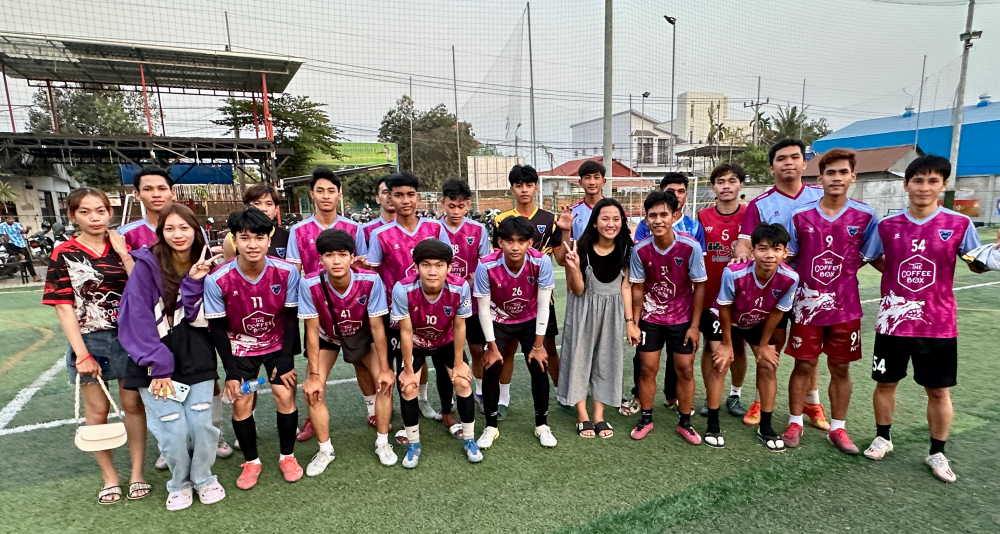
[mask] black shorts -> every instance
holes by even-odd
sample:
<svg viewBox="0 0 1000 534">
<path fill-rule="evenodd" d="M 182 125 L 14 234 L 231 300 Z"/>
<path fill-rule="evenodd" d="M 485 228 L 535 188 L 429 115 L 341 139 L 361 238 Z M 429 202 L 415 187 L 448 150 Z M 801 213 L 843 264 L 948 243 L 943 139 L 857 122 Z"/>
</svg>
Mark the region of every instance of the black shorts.
<svg viewBox="0 0 1000 534">
<path fill-rule="evenodd" d="M 387 341 L 387 361 L 390 369 L 395 369 L 397 374 L 402 370 L 402 353 L 399 328 L 390 328 L 389 325 L 391 321 L 389 314 L 383 316 Z"/>
<path fill-rule="evenodd" d="M 535 320 L 531 320 L 520 323 L 512 324 L 503 324 L 495 322 L 493 324 L 497 347 L 503 356 L 506 347 L 512 340 L 516 340 L 520 344 L 523 354 L 527 356 L 534 346 L 535 336 Z"/>
<path fill-rule="evenodd" d="M 708 310 L 703 310 L 702 313 L 699 325 L 699 331 L 704 335 L 705 341 L 712 341 L 721 342 L 722 338 L 721 323 L 720 319 L 713 314 Z"/>
<path fill-rule="evenodd" d="M 418 372 L 425 364 L 428 359 L 434 362 L 436 372 L 439 371 L 438 364 L 442 364 L 449 369 L 452 369 L 454 365 L 454 343 L 449 343 L 439 348 L 431 349 L 422 349 L 414 348 L 413 353 L 412 364 L 414 372 Z"/>
<path fill-rule="evenodd" d="M 957 383 L 957 338 L 902 337 L 876 333 L 873 355 L 872 379 L 881 383 L 895 383 L 906 377 L 909 362 L 912 358 L 915 382 L 923 387 L 934 388 L 954 387 Z"/>
<path fill-rule="evenodd" d="M 734 339 L 740 337 L 748 344 L 754 347 L 760 346 L 763 331 L 766 321 L 765 321 L 747 329 L 740 328 L 734 325 L 731 328 L 731 335 Z"/>
<path fill-rule="evenodd" d="M 466 340 L 469 345 L 479 345 L 481 346 L 486 344 L 485 337 L 477 313 L 465 319 L 466 329 Z"/>
<path fill-rule="evenodd" d="M 549 320 L 546 331 L 544 337 L 551 338 L 555 338 L 559 333 L 557 325 L 557 320 L 556 311 L 554 303 L 550 302 L 549 315 Z"/>
<path fill-rule="evenodd" d="M 793 314 L 791 310 L 784 312 L 782 318 L 778 324 L 775 330 L 784 330 L 788 328 L 789 323 L 793 317 Z M 758 338 L 759 341 L 759 335 Z"/>
<path fill-rule="evenodd" d="M 237 373 L 241 380 L 247 382 L 256 380 L 260 372 L 260 368 L 264 366 L 265 376 L 271 384 L 283 384 L 280 376 L 294 370 L 294 358 L 290 355 L 282 357 L 282 351 L 276 351 L 265 355 L 244 357 L 234 356 Z"/>
<path fill-rule="evenodd" d="M 694 350 L 693 344 L 689 342 L 685 344 L 685 335 L 690 326 L 690 322 L 674 325 L 660 325 L 640 320 L 639 325 L 641 335 L 639 344 L 636 349 L 637 352 L 660 352 L 665 346 L 668 354 L 692 354 Z"/>
<path fill-rule="evenodd" d="M 370 329 L 365 328 L 353 336 L 349 337 L 346 344 L 344 343 L 339 344 L 320 339 L 320 350 L 331 350 L 342 355 L 344 362 L 352 364 L 356 363 L 367 357 L 371 350 L 371 346 L 374 342 Z"/>
</svg>

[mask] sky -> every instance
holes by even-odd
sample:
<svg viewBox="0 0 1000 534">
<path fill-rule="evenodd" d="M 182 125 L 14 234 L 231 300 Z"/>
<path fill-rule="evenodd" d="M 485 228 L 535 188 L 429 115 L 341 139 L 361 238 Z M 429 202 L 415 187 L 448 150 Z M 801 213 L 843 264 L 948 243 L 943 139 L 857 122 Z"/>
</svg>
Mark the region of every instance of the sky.
<svg viewBox="0 0 1000 534">
<path fill-rule="evenodd" d="M 197 0 L 0 0 L 1 31 L 136 42 L 219 50 L 231 41 L 232 50 L 294 56 L 306 61 L 287 91 L 323 102 L 332 121 L 350 141 L 375 141 L 381 118 L 410 87 L 418 110 L 441 104 L 454 111 L 452 48 L 460 119 L 471 123 L 478 138 L 512 154 L 516 135 L 521 146 L 531 138 L 529 87 L 534 77 L 536 139 L 562 163 L 581 147 L 572 145 L 570 124 L 602 116 L 604 3 L 598 0 L 537 0 L 531 3 L 531 44 L 529 48 L 525 3 L 503 0 L 282 0 L 207 1 Z M 688 91 L 722 92 L 729 97 L 728 115 L 736 122 L 751 119 L 745 103 L 757 99 L 758 76 L 765 113 L 774 114 L 782 105 L 799 104 L 805 83 L 806 115 L 826 118 L 835 129 L 859 120 L 903 113 L 905 105 L 917 106 L 923 56 L 928 55 L 922 109 L 950 108 L 955 96 L 967 6 L 959 0 L 720 0 L 709 2 L 615 0 L 613 11 L 613 108 L 617 111 L 641 108 L 641 93 L 650 92 L 644 113 L 664 122 L 670 118 L 671 29 L 662 16 L 676 17 L 676 94 Z M 977 1 L 974 29 L 984 32 L 971 51 L 965 104 L 974 104 L 980 94 L 990 93 L 1000 100 L 1000 0 Z M 168 136 L 219 136 L 224 132 L 212 124 L 219 98 L 174 96 L 163 98 Z M 32 90 L 22 80 L 8 80 L 19 129 L 25 124 Z M 6 111 L 2 112 L 0 129 L 11 129 Z"/>
</svg>

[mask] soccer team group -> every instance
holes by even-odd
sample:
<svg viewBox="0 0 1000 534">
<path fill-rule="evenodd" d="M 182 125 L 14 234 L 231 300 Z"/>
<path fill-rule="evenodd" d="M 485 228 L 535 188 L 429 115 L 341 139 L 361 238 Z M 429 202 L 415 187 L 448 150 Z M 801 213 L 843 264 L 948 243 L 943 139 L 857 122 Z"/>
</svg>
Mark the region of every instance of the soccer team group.
<svg viewBox="0 0 1000 534">
<path fill-rule="evenodd" d="M 851 395 L 850 363 L 862 359 L 858 270 L 867 263 L 884 273 L 872 361 L 876 436 L 863 454 L 878 461 L 893 449 L 890 433 L 896 387 L 912 362 L 915 381 L 927 390 L 931 448 L 926 460 L 937 479 L 956 480 L 943 453 L 953 413 L 949 393 L 957 374 L 957 326 L 952 283 L 958 257 L 980 245 L 972 220 L 937 204 L 951 172 L 947 159 L 919 156 L 904 172 L 909 207 L 881 220 L 871 208 L 846 194 L 855 177 L 855 153 L 837 148 L 820 156 L 818 186 L 804 185 L 805 146 L 791 138 L 775 144 L 768 154 L 776 185 L 746 205 L 739 198 L 746 175 L 738 165 L 721 164 L 709 176 L 717 201 L 692 218 L 684 214 L 688 177 L 670 172 L 644 202 L 644 218 L 633 235 L 623 205 L 602 195 L 606 169 L 590 160 L 578 169 L 585 200 L 556 214 L 535 206 L 539 176 L 531 166 L 515 166 L 508 175 L 516 207 L 497 216 L 492 240 L 485 226 L 466 217 L 472 195 L 467 183 L 453 178 L 442 185 L 440 220 L 417 216 L 419 180 L 409 173 L 390 174 L 377 183 L 381 217 L 362 226 L 336 213 L 342 181 L 327 169 L 316 169 L 309 186 L 317 212 L 288 231 L 275 224 L 279 194 L 266 184 L 247 188 L 244 209 L 231 213 L 221 255 L 214 256 L 192 210 L 174 201 L 171 175 L 155 166 L 142 169 L 133 180 L 146 217 L 110 232 L 111 206 L 104 192 L 80 187 L 68 197 L 68 211 L 79 234 L 54 250 L 42 302 L 55 308 L 70 345 L 66 358 L 70 381 L 79 383 L 89 425 L 107 423 L 111 400 L 98 381 L 118 380 L 132 463 L 130 481 L 124 494 L 108 450 L 94 453 L 105 478 L 97 500 L 105 505 L 150 494 L 142 469 L 147 429 L 155 435 L 161 454 L 155 465 L 169 470 L 167 509 L 219 502 L 226 493 L 211 469 L 216 458 L 234 453 L 220 433 L 223 399 L 232 403 L 232 429 L 245 460 L 235 486 L 250 490 L 262 472 L 254 416 L 258 385 L 268 381 L 274 398 L 280 454 L 277 464 L 287 482 L 321 474 L 335 458 L 324 391 L 337 356 L 353 366 L 376 435 L 375 454 L 385 467 L 398 463 L 394 446 L 404 446 L 402 466 L 415 469 L 421 457 L 420 416 L 441 422 L 475 464 L 497 440 L 510 403 L 510 382 L 519 348 L 529 369 L 537 440 L 546 448 L 558 443 L 547 421 L 551 380 L 559 403 L 577 411 L 576 433 L 583 438 L 612 438 L 614 430 L 603 414 L 608 405 L 626 415 L 640 414 L 630 438 L 641 441 L 653 430 L 653 403 L 662 353 L 667 353 L 663 389 L 667 406 L 677 411 L 676 433 L 690 445 L 726 446 L 719 424 L 720 408 L 743 419 L 770 452 L 799 446 L 806 417 L 842 453 L 859 454 L 844 427 Z M 795 360 L 788 388 L 790 420 L 782 433 L 772 426 L 781 349 Z M 557 352 L 553 260 L 566 271 L 567 293 L 561 349 Z M 694 427 L 696 350 L 703 345 L 700 369 L 707 393 L 700 413 L 708 418 L 703 436 Z M 756 362 L 756 392 L 748 410 L 741 402 L 748 345 Z M 818 359 L 826 354 L 832 419 L 828 421 L 818 393 Z M 623 337 L 635 348 L 631 395 L 623 395 Z M 295 443 L 317 437 L 319 450 L 303 470 L 294 455 Z M 430 361 L 442 408 L 434 410 L 426 396 Z M 403 428 L 390 438 L 394 391 L 398 392 Z M 295 394 L 300 384 L 309 412 L 300 430 Z M 305 378 L 296 373 L 294 356 L 304 352 L 308 362 Z M 485 417 L 485 428 L 475 436 L 476 404 Z"/>
</svg>

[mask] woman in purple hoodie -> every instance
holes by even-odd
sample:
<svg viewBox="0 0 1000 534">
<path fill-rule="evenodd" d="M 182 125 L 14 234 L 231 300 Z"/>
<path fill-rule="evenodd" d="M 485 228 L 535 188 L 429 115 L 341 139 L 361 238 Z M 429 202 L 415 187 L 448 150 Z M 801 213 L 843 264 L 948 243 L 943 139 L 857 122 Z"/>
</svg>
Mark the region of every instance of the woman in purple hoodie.
<svg viewBox="0 0 1000 534">
<path fill-rule="evenodd" d="M 211 404 L 217 372 L 216 353 L 202 309 L 203 282 L 218 256 L 206 259 L 207 247 L 193 212 L 183 205 L 174 204 L 161 212 L 157 232 L 157 245 L 133 251 L 133 275 L 125 288 L 119 315 L 119 339 L 130 356 L 125 388 L 138 389 L 144 403 L 148 426 L 156 438 L 172 475 L 166 486 L 169 493 L 166 504 L 168 510 L 181 510 L 192 505 L 194 490 L 203 504 L 212 504 L 225 498 L 225 491 L 212 472 L 219 432 L 212 422 Z M 185 397 L 178 392 L 186 386 L 190 388 Z"/>
</svg>

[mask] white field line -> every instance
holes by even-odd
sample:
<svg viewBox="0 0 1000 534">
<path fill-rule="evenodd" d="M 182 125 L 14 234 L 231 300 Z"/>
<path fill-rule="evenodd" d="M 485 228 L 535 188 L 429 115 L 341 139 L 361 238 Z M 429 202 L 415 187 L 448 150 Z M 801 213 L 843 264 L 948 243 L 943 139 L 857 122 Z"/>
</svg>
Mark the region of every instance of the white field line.
<svg viewBox="0 0 1000 534">
<path fill-rule="evenodd" d="M 963 290 L 995 285 L 1000 284 L 1000 280 L 992 282 L 976 284 L 954 288 L 953 291 L 959 291 Z M 870 299 L 862 300 L 860 304 L 866 304 L 871 303 L 878 302 L 882 299 L 878 298 L 875 299 Z"/>
<path fill-rule="evenodd" d="M 0 412 L 0 431 L 2 431 L 13 419 L 33 396 L 38 391 L 58 374 L 61 370 L 65 368 L 65 357 L 60 357 L 53 365 L 28 386 L 20 391 Z"/>
</svg>

